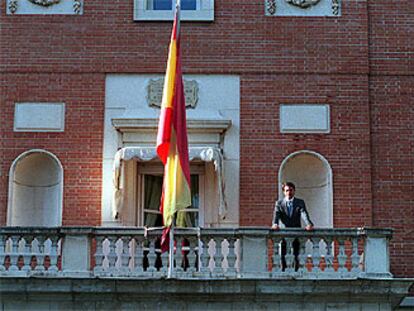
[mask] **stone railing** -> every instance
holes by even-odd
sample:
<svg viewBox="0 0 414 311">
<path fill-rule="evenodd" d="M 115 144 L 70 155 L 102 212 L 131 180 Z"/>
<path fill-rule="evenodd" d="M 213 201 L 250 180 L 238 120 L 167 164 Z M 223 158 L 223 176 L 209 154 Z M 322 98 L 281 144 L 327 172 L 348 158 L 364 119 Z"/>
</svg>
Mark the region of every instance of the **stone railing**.
<svg viewBox="0 0 414 311">
<path fill-rule="evenodd" d="M 309 232 L 299 229 L 291 229 L 276 231 L 260 228 L 214 229 L 175 229 L 173 260 L 174 266 L 168 275 L 169 252 L 161 253 L 160 248 L 161 230 L 147 230 L 143 228 L 89 228 L 85 227 L 39 228 L 25 228 L 3 227 L 0 231 L 0 276 L 32 276 L 41 275 L 66 277 L 160 278 L 170 277 L 179 278 L 327 278 L 325 279 L 392 277 L 389 270 L 389 241 L 391 237 L 391 229 L 319 229 Z"/>
</svg>

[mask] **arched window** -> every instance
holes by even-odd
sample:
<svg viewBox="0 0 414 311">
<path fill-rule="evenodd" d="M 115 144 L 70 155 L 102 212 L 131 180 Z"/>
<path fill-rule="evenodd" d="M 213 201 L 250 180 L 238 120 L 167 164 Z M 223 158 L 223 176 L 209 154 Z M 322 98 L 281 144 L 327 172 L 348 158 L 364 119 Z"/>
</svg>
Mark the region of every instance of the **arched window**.
<svg viewBox="0 0 414 311">
<path fill-rule="evenodd" d="M 333 228 L 332 172 L 331 168 L 327 160 L 319 154 L 311 151 L 298 151 L 285 158 L 279 170 L 279 197 L 283 197 L 281 189 L 281 184 L 288 181 L 293 182 L 296 186 L 296 197 L 304 199 L 311 218 L 314 223 L 315 227 L 324 228 Z"/>
<path fill-rule="evenodd" d="M 9 183 L 8 213 L 7 224 L 10 226 L 60 226 L 62 222 L 63 172 L 62 165 L 56 156 L 44 150 L 37 149 L 28 151 L 17 157 L 10 168 Z"/>
</svg>

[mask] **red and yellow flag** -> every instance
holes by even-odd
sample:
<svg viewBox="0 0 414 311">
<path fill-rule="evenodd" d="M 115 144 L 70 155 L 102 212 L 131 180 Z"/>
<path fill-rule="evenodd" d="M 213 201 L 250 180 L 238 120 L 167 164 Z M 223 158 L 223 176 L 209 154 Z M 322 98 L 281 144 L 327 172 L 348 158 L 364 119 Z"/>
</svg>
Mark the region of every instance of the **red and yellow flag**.
<svg viewBox="0 0 414 311">
<path fill-rule="evenodd" d="M 191 205 L 190 176 L 186 122 L 185 101 L 183 87 L 180 54 L 179 15 L 178 8 L 175 15 L 169 50 L 168 62 L 165 77 L 161 109 L 158 127 L 157 142 L 157 153 L 164 165 L 164 171 L 163 190 L 160 209 L 163 216 L 163 223 L 167 230 L 167 234 L 172 223 L 173 216 L 176 212 Z M 164 230 L 164 239 L 166 234 Z"/>
</svg>

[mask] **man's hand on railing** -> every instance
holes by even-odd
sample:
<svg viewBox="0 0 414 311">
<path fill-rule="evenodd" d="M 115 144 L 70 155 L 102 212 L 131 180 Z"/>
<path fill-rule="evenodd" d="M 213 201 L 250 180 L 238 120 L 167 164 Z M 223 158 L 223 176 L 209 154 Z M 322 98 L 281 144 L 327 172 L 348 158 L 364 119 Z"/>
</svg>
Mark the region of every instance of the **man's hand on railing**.
<svg viewBox="0 0 414 311">
<path fill-rule="evenodd" d="M 281 227 L 277 224 L 273 224 L 271 228 L 273 230 L 279 230 L 280 228 Z M 306 231 L 311 231 L 315 228 L 311 225 L 307 225 L 305 228 Z"/>
</svg>

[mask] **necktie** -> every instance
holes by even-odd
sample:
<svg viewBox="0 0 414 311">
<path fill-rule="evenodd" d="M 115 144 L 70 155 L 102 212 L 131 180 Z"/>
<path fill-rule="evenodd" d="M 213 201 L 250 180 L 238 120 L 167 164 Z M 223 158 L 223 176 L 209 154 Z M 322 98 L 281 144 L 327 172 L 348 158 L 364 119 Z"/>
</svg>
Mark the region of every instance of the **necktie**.
<svg viewBox="0 0 414 311">
<path fill-rule="evenodd" d="M 288 201 L 287 204 L 288 208 L 288 212 L 290 218 L 292 215 L 293 210 L 292 201 Z"/>
</svg>

